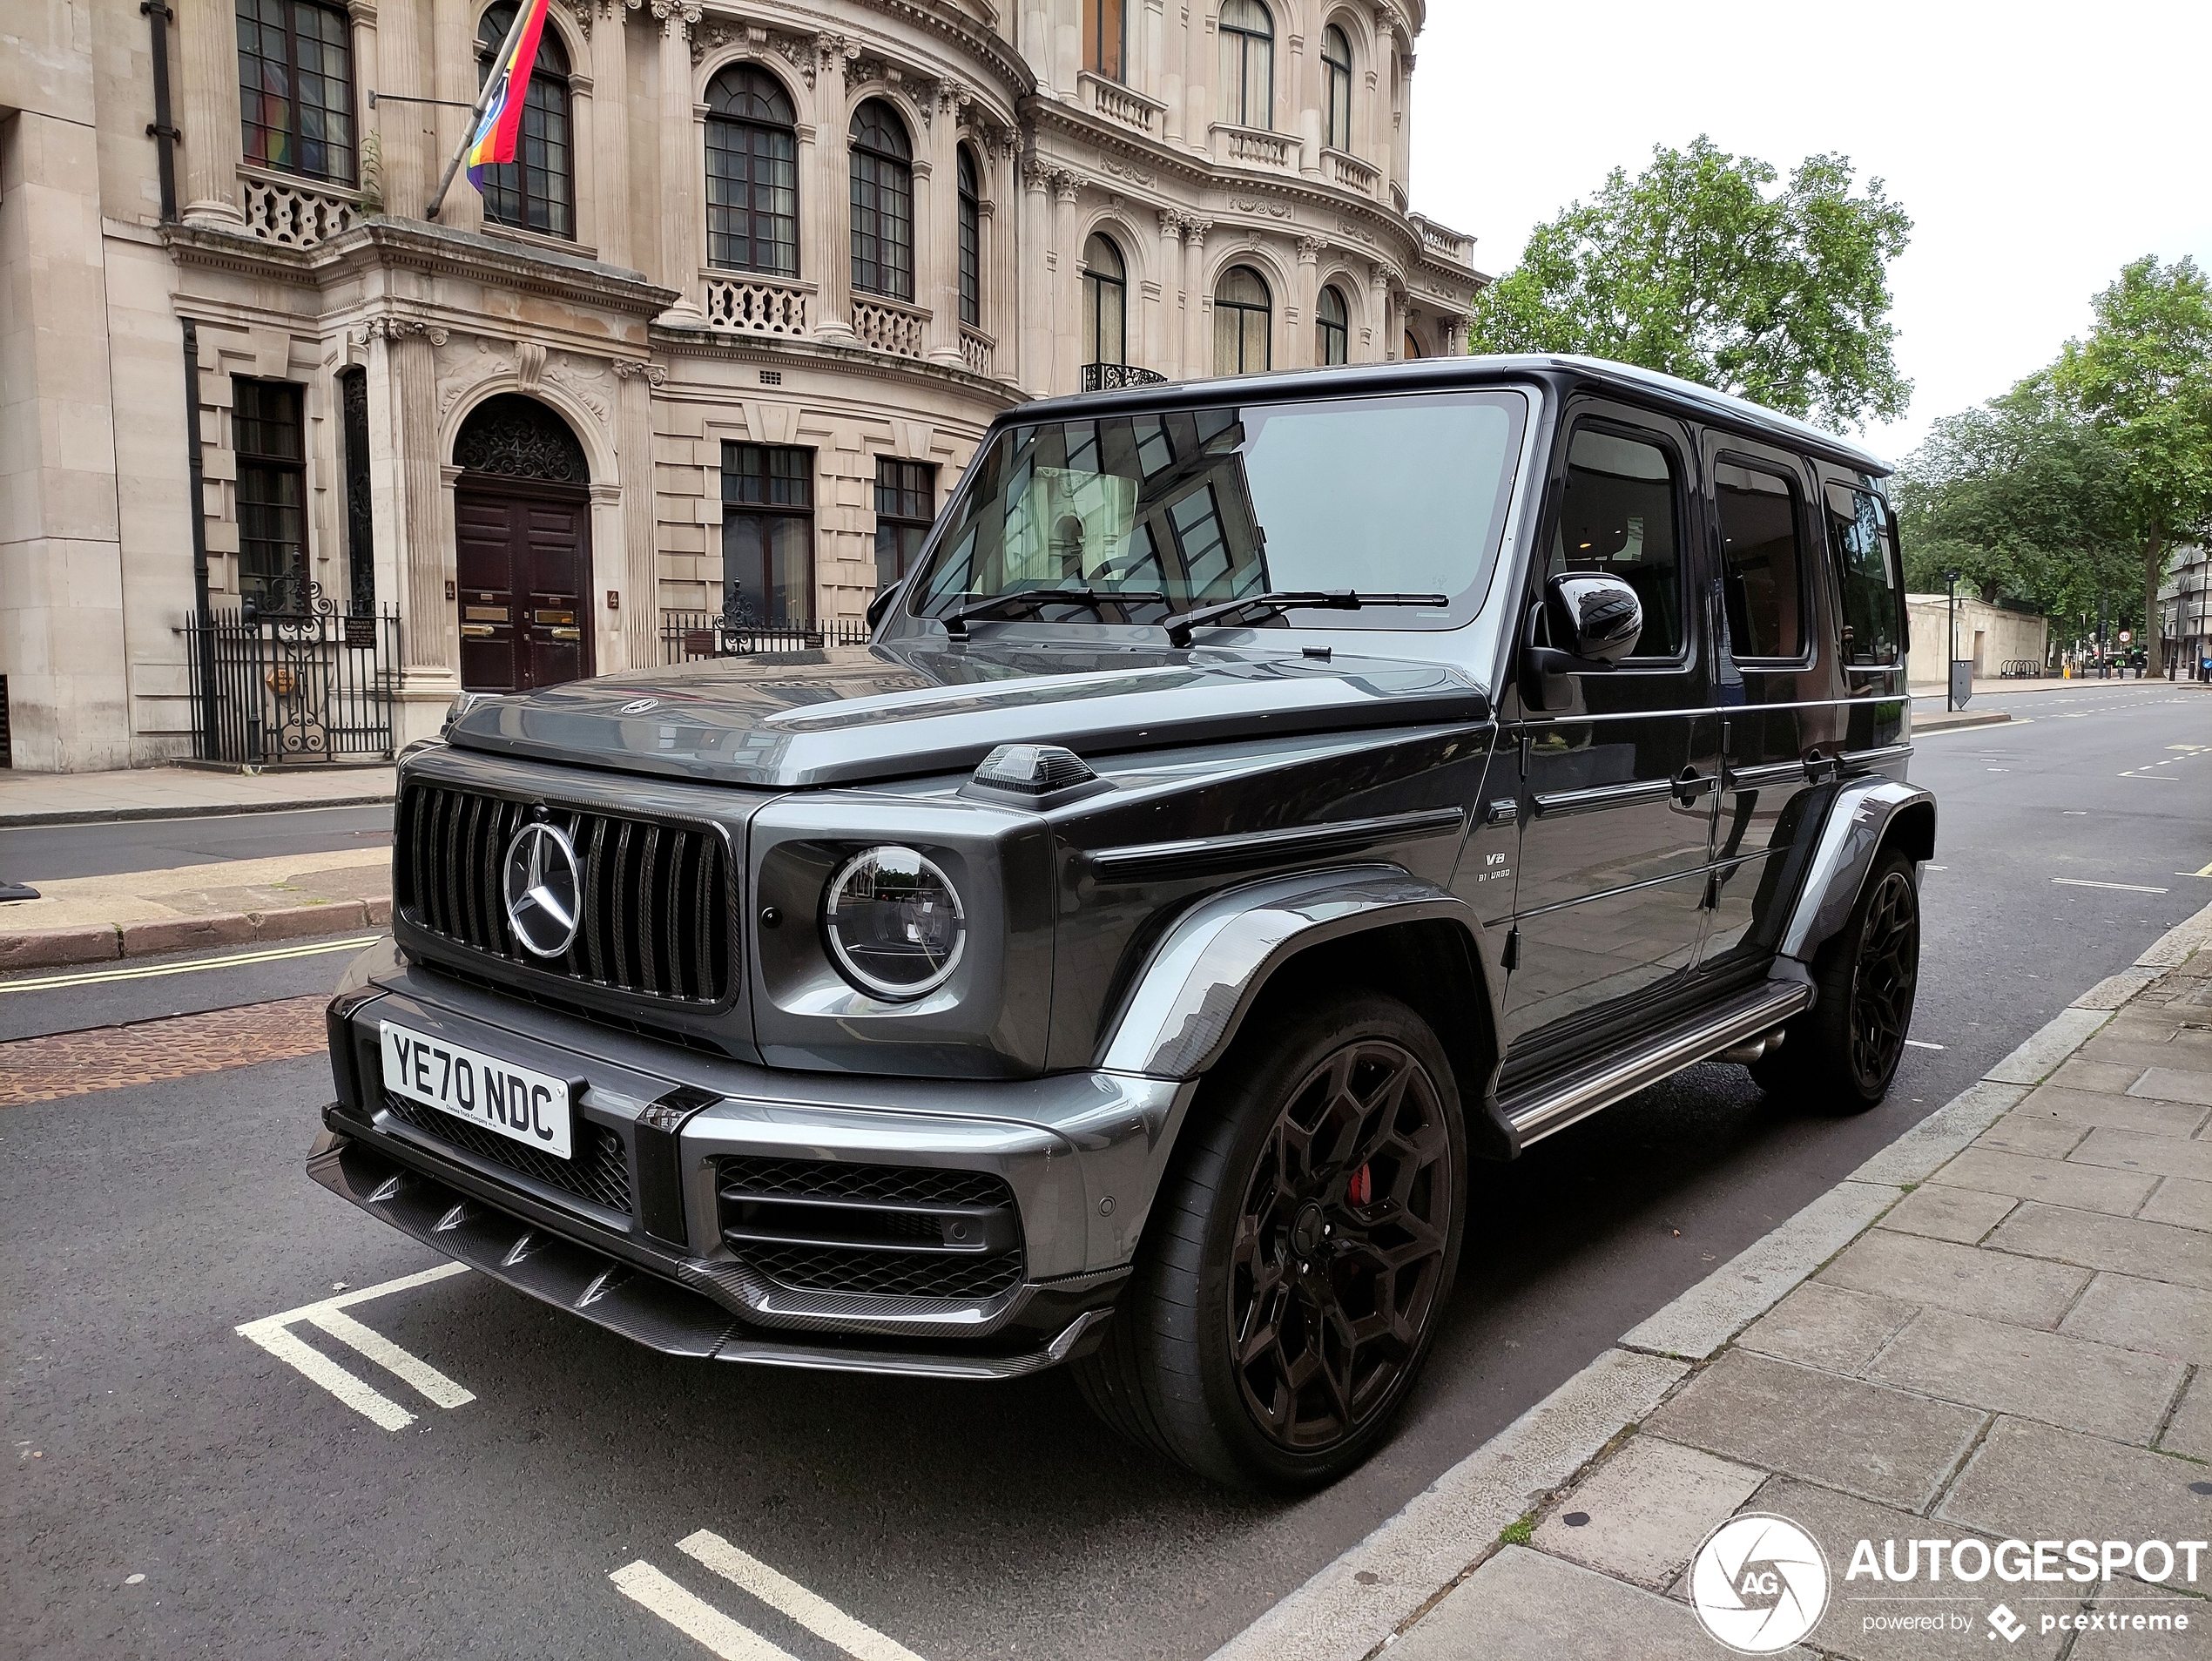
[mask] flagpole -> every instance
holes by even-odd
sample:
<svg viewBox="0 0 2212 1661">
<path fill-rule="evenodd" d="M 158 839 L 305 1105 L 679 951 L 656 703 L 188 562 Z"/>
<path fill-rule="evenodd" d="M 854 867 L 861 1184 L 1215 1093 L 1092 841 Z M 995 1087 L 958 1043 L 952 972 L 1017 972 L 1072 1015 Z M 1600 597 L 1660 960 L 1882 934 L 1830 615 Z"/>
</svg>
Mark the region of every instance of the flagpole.
<svg viewBox="0 0 2212 1661">
<path fill-rule="evenodd" d="M 425 212 L 426 219 L 435 221 L 445 195 L 466 152 L 474 140 L 485 109 L 501 84 L 501 77 L 489 74 L 467 120 L 461 143 L 453 152 L 437 189 Z M 515 18 L 498 55 L 492 60 L 495 67 L 506 62 L 516 48 L 520 34 L 535 6 L 535 0 L 519 0 Z"/>
</svg>

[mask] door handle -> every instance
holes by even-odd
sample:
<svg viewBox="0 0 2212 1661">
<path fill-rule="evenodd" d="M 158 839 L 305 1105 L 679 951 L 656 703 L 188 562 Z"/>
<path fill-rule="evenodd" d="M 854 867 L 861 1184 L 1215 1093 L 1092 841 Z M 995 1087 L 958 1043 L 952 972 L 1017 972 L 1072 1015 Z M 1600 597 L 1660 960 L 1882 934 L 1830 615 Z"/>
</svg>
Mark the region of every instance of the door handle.
<svg viewBox="0 0 2212 1661">
<path fill-rule="evenodd" d="M 1719 788 L 1720 780 L 1717 776 L 1701 774 L 1687 766 L 1674 782 L 1674 793 L 1680 805 L 1686 807 L 1694 806 L 1698 800 Z"/>
<path fill-rule="evenodd" d="M 1816 748 L 1806 755 L 1804 764 L 1805 776 L 1809 783 L 1818 784 L 1832 781 L 1838 776 L 1840 766 L 1839 759 L 1824 755 Z"/>
<path fill-rule="evenodd" d="M 1487 802 L 1483 811 L 1483 822 L 1487 825 L 1496 825 L 1517 820 L 1520 815 L 1520 803 L 1517 799 L 1501 798 Z"/>
</svg>

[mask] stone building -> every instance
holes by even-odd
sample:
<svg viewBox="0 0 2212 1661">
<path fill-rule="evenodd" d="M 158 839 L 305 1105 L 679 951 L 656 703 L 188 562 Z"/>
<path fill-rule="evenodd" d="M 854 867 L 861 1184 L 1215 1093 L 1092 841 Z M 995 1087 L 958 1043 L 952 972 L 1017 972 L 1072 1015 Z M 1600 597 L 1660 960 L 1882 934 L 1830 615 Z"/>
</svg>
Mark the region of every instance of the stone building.
<svg viewBox="0 0 2212 1661">
<path fill-rule="evenodd" d="M 554 0 L 525 111 L 523 155 L 479 192 L 460 178 L 428 215 L 515 0 L 173 0 L 167 16 L 125 0 L 15 0 L 0 13 L 0 658 L 16 766 L 84 770 L 187 755 L 214 691 L 188 663 L 185 623 L 197 614 L 299 610 L 307 579 L 340 614 L 399 619 L 375 684 L 399 744 L 434 728 L 457 688 L 526 685 L 663 661 L 666 616 L 739 603 L 764 622 L 850 621 L 910 554 L 990 418 L 1020 400 L 1099 384 L 1457 351 L 1477 286 L 1470 241 L 1408 211 L 1410 103 L 1420 0 Z M 280 694 L 292 672 L 254 672 Z"/>
</svg>

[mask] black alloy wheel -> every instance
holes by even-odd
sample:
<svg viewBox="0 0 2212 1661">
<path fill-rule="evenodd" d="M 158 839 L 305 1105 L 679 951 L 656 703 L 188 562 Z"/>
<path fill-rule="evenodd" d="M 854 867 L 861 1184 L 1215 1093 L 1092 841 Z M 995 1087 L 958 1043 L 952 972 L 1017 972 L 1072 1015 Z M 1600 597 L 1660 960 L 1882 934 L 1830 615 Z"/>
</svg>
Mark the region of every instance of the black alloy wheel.
<svg viewBox="0 0 2212 1661">
<path fill-rule="evenodd" d="M 1444 1273 L 1457 1184 L 1444 1110 L 1434 1080 L 1411 1050 L 1382 1038 L 1349 1043 L 1325 1058 L 1289 1094 L 1253 1167 L 1238 1220 L 1228 1289 L 1231 1358 L 1245 1406 L 1265 1436 L 1289 1451 L 1325 1449 L 1356 1432 L 1389 1401 L 1399 1378 L 1416 1359 Z"/>
<path fill-rule="evenodd" d="M 1821 1111 L 1857 1113 L 1883 1100 L 1904 1057 L 1917 990 L 1920 926 L 1914 861 L 1892 847 L 1877 855 L 1844 928 L 1819 951 L 1811 968 L 1817 998 L 1811 1008 L 1789 1023 L 1783 1043 L 1752 1064 L 1753 1075 L 1771 1097 L 1786 1103 L 1803 1103 Z"/>
<path fill-rule="evenodd" d="M 1376 993 L 1313 994 L 1258 1011 L 1204 1086 L 1152 1210 L 1130 1279 L 1099 1348 L 1074 1365 L 1085 1401 L 1115 1428 L 1204 1475 L 1236 1486 L 1291 1491 L 1323 1485 L 1356 1466 L 1384 1436 L 1411 1388 L 1447 1306 L 1463 1226 L 1466 1139 L 1453 1069 L 1432 1030 L 1404 1003 Z"/>
<path fill-rule="evenodd" d="M 1852 1071 L 1861 1089 L 1885 1090 L 1901 1059 L 1912 1011 L 1917 984 L 1919 933 L 1917 899 L 1910 875 L 1893 867 L 1882 873 L 1866 908 L 1853 968 L 1849 1038 Z"/>
</svg>

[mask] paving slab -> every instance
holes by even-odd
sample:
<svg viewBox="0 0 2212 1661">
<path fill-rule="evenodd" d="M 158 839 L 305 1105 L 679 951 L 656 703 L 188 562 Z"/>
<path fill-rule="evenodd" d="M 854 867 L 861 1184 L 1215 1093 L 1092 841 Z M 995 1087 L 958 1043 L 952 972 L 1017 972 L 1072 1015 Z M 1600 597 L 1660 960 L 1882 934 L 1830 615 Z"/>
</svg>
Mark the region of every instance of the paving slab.
<svg viewBox="0 0 2212 1661">
<path fill-rule="evenodd" d="M 2168 1066 L 2154 1066 L 2146 1071 L 2128 1090 L 2127 1093 L 2147 1098 L 2212 1106 L 2212 1072 Z"/>
<path fill-rule="evenodd" d="M 2067 1157 L 2094 1129 L 2091 1125 L 2045 1114 L 2011 1111 L 1994 1123 L 1972 1145 L 2035 1158 L 2060 1158 Z"/>
<path fill-rule="evenodd" d="M 1897 1541 L 1895 1562 L 1905 1563 L 1908 1542 L 1931 1535 L 1926 1518 L 1791 1478 L 1777 1476 L 1762 1487 L 1744 1509 L 1787 1517 L 1806 1529 L 1821 1546 L 1831 1571 L 1830 1606 L 1807 1642 L 1819 1651 L 1862 1661 L 1936 1661 L 1937 1658 L 1986 1658 L 1990 1649 L 1985 1615 L 1995 1598 L 1977 1594 L 1932 1603 L 1925 1600 L 1950 1588 L 1924 1582 L 1899 1589 L 1898 1597 L 1885 1597 L 1882 1584 L 1844 1578 L 1858 1540 L 1871 1541 L 1878 1556 L 1889 1541 Z M 2046 1635 L 2033 1629 L 2006 1651 L 2007 1661 L 2050 1661 L 2063 1649 L 2065 1633 Z M 1899 1625 L 1905 1619 L 1940 1612 L 1947 1629 L 1939 1633 Z M 1970 1617 L 1965 1631 L 1947 1631 L 1949 1617 L 1962 1612 Z M 1942 1532 L 1956 1540 L 1962 1531 L 1950 1528 Z"/>
<path fill-rule="evenodd" d="M 1615 1661 L 1630 1655 L 1641 1661 L 1712 1661 L 1721 1652 L 1687 1605 L 1528 1549 L 1510 1546 L 1499 1552 L 1390 1646 L 1391 1661 Z M 1797 1647 L 1781 1653 L 1804 1661 L 1811 1652 Z"/>
<path fill-rule="evenodd" d="M 2140 1615 L 2147 1622 L 2163 1617 L 2173 1624 L 2162 1631 L 2094 1629 L 2077 1633 L 2069 1661 L 2202 1661 L 2212 1644 L 2212 1607 L 2124 1590 L 2128 1583 L 2115 1582 L 2114 1597 L 2099 1602 L 2098 1609 L 2131 1622 Z"/>
<path fill-rule="evenodd" d="M 2150 1540 L 2206 1539 L 2212 1522 L 2212 1496 L 2192 1492 L 2189 1484 L 2206 1481 L 2206 1467 L 2187 1460 L 2021 1419 L 2001 1417 L 1948 1491 L 1934 1515 L 2001 1537 Z M 2201 1560 L 2198 1585 L 2204 1587 L 2209 1570 Z M 2199 1606 L 2212 1619 L 2212 1605 Z"/>
<path fill-rule="evenodd" d="M 1959 1151 L 1984 1133 L 2026 1096 L 2026 1086 L 1983 1081 L 1974 1084 L 1878 1152 L 1851 1173 L 1851 1181 L 1901 1186 L 1919 1183 Z"/>
<path fill-rule="evenodd" d="M 2212 1035 L 2174 1030 L 2171 1016 L 2161 1016 L 2153 1023 L 2129 1026 L 2126 1031 L 2115 1033 L 2111 1026 L 2085 1044 L 2080 1053 L 2082 1059 L 2134 1064 L 2137 1068 L 2174 1067 L 2199 1071 L 2212 1070 Z"/>
<path fill-rule="evenodd" d="M 1732 1349 L 1643 1422 L 1645 1430 L 1734 1459 L 1912 1509 L 1923 1509 L 1935 1495 L 1986 1421 L 1986 1414 Z"/>
<path fill-rule="evenodd" d="M 2133 1216 L 2155 1185 L 2157 1178 L 2144 1173 L 2031 1157 L 1993 1150 L 1969 1148 L 1932 1176 L 1931 1183 L 2086 1210 Z"/>
<path fill-rule="evenodd" d="M 2091 1131 L 2066 1157 L 2074 1163 L 2096 1165 L 2212 1183 L 2212 1144 L 2156 1136 L 2102 1125 Z"/>
<path fill-rule="evenodd" d="M 2186 1370 L 2178 1361 L 2058 1334 L 1993 1322 L 1946 1311 L 1930 1311 L 1909 1324 L 1864 1373 L 1868 1380 L 2134 1443 L 2150 1444 Z"/>
<path fill-rule="evenodd" d="M 1915 1315 L 1917 1307 L 1892 1299 L 1835 1287 L 1816 1281 L 1802 1285 L 1738 1337 L 1738 1347 L 1780 1359 L 1843 1374 L 1855 1374 Z"/>
<path fill-rule="evenodd" d="M 2060 1333 L 2212 1367 L 2212 1292 L 2117 1273 L 2100 1273 L 2060 1325 Z"/>
<path fill-rule="evenodd" d="M 2212 1231 L 2212 1182 L 2195 1181 L 2177 1176 L 2165 1178 L 2137 1215 L 2144 1220 L 2161 1222 L 2202 1231 Z"/>
<path fill-rule="evenodd" d="M 1991 1250 L 2212 1289 L 2212 1233 L 2166 1225 L 2031 1203 L 2024 1204 L 1989 1238 Z"/>
<path fill-rule="evenodd" d="M 2034 1085 L 2067 1063 L 2067 1057 L 2111 1018 L 2107 1011 L 2069 1009 L 2063 1010 L 1990 1070 L 1985 1077 L 2001 1084 Z"/>
<path fill-rule="evenodd" d="M 2005 1256 L 1971 1246 L 1876 1229 L 1852 1245 L 1819 1274 L 1820 1282 L 1922 1305 L 1931 1305 L 2026 1327 L 2053 1328 L 2089 1279 L 2081 1269 Z M 2000 1225 L 1998 1238 L 2011 1222 Z"/>
<path fill-rule="evenodd" d="M 2130 1063 L 2090 1061 L 2076 1056 L 2055 1070 L 2047 1081 L 2054 1086 L 2094 1092 L 2127 1093 L 2146 1069 Z"/>
<path fill-rule="evenodd" d="M 2164 1450 L 2212 1463 L 2212 1370 L 2199 1371 L 2167 1428 L 2159 1437 L 2156 1446 Z M 2208 1610 L 2208 1632 L 2212 1634 L 2212 1610 Z"/>
<path fill-rule="evenodd" d="M 1942 1173 L 1909 1195 L 1881 1219 L 1878 1227 L 1969 1245 L 1981 1239 L 2016 1205 L 2018 1199 L 2010 1193 L 1975 1192 L 1965 1186 L 1936 1185 L 1944 1180 Z"/>
<path fill-rule="evenodd" d="M 2031 1092 L 2014 1111 L 2020 1117 L 2043 1117 L 2084 1126 L 2107 1125 L 2182 1138 L 2192 1137 L 2209 1117 L 2204 1111 L 2190 1104 L 2153 1101 L 2115 1092 L 2082 1090 L 2047 1084 Z"/>
<path fill-rule="evenodd" d="M 1634 1436 L 1557 1505 L 1535 1530 L 1532 1543 L 1538 1550 L 1661 1591 L 1682 1572 L 1703 1539 L 1766 1481 L 1768 1473 L 1655 1437 Z"/>
</svg>

